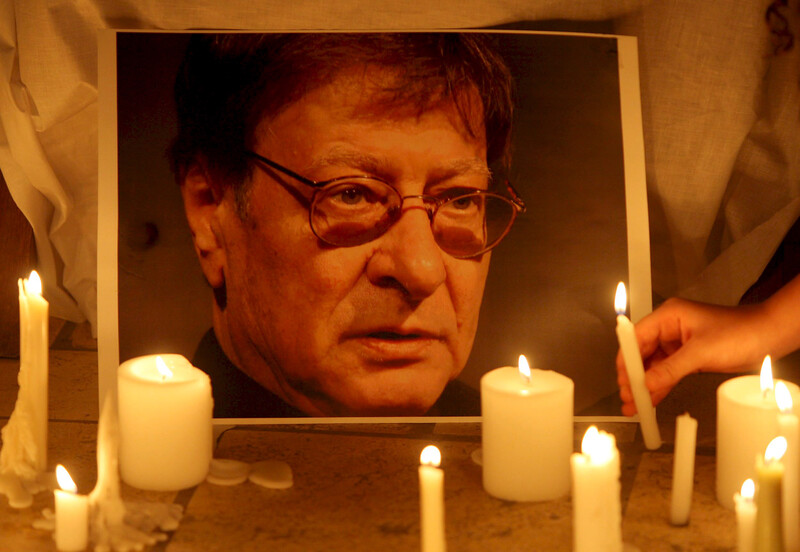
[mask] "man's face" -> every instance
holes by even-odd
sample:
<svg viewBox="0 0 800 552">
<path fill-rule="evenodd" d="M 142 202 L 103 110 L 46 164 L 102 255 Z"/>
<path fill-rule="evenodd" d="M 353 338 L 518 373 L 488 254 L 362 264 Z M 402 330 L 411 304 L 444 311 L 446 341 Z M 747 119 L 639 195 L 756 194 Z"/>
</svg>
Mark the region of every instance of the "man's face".
<svg viewBox="0 0 800 552">
<path fill-rule="evenodd" d="M 232 192 L 227 192 L 217 207 L 213 226 L 224 255 L 222 264 L 228 304 L 215 318 L 218 333 L 231 359 L 253 378 L 289 402 L 312 415 L 411 415 L 424 413 L 465 365 L 474 339 L 490 255 L 459 261 L 443 252 L 434 241 L 427 215 L 418 199 L 407 199 L 401 219 L 378 239 L 353 247 L 330 247 L 319 241 L 310 228 L 308 208 L 276 181 L 279 177 L 306 197 L 312 196 L 308 186 L 259 168 L 253 173 L 245 221 L 236 214 Z M 450 186 L 486 187 L 486 143 L 482 124 L 471 125 L 481 132 L 470 137 L 452 103 L 444 103 L 419 114 L 413 109 L 390 109 L 373 106 L 369 85 L 342 77 L 313 91 L 258 126 L 255 152 L 318 182 L 341 176 L 367 174 L 390 182 L 403 196 L 438 192 Z"/>
</svg>

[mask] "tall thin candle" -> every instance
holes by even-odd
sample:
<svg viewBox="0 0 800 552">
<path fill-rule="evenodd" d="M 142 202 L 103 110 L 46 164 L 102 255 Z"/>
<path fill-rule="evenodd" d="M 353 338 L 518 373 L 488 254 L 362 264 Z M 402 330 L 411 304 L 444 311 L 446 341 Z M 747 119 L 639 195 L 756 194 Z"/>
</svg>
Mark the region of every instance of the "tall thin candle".
<svg viewBox="0 0 800 552">
<path fill-rule="evenodd" d="M 753 552 L 755 544 L 755 535 L 756 507 L 754 501 L 755 487 L 753 479 L 748 479 L 742 484 L 740 492 L 735 494 L 734 499 L 737 524 L 737 552 Z"/>
<path fill-rule="evenodd" d="M 778 420 L 778 432 L 787 440 L 787 450 L 783 457 L 784 473 L 782 492 L 783 520 L 783 535 L 786 552 L 798 552 L 800 548 L 800 539 L 798 535 L 800 528 L 800 501 L 798 488 L 800 476 L 800 430 L 798 426 L 798 417 L 793 411 L 793 402 L 790 391 L 783 381 L 778 381 L 775 385 L 774 394 L 779 409 Z"/>
<path fill-rule="evenodd" d="M 696 448 L 697 420 L 686 413 L 676 418 L 676 430 L 670 515 L 670 522 L 674 525 L 686 525 L 689 520 L 693 490 Z"/>
<path fill-rule="evenodd" d="M 49 304 L 42 296 L 42 283 L 37 271 L 32 271 L 29 278 L 19 280 L 20 322 L 20 388 L 24 384 L 27 389 L 35 448 L 35 466 L 38 472 L 44 472 L 47 467 L 48 384 L 48 335 Z"/>
<path fill-rule="evenodd" d="M 770 442 L 763 457 L 758 458 L 756 464 L 758 487 L 756 498 L 756 537 L 755 552 L 784 552 L 782 533 L 782 505 L 781 492 L 784 469 L 782 458 L 786 450 L 786 439 L 780 436 Z"/>
<path fill-rule="evenodd" d="M 615 309 L 617 313 L 617 321 L 616 332 L 625 363 L 628 378 L 639 417 L 645 445 L 650 450 L 658 449 L 662 443 L 654 409 L 649 391 L 645 384 L 645 376 L 643 364 L 637 341 L 633 324 L 625 315 L 627 303 L 627 293 L 624 285 L 621 281 L 617 287 L 615 299 Z"/>
<path fill-rule="evenodd" d="M 89 522 L 89 496 L 77 494 L 77 488 L 66 469 L 60 463 L 56 469 L 57 480 L 61 489 L 54 490 L 55 502 L 55 538 L 57 550 L 64 552 L 71 552 L 84 550 L 88 544 Z"/>
<path fill-rule="evenodd" d="M 441 454 L 438 448 L 433 445 L 428 445 L 422 451 L 420 457 L 420 465 L 418 470 L 420 494 L 421 548 L 422 552 L 444 552 L 446 548 L 444 498 L 444 471 L 439 467 L 441 460 Z"/>
<path fill-rule="evenodd" d="M 571 458 L 572 473 L 573 513 L 573 552 L 621 552 L 623 548 L 621 530 L 620 465 L 619 453 L 616 446 L 614 436 L 591 426 L 585 433 L 582 443 L 582 452 L 573 454 Z"/>
<path fill-rule="evenodd" d="M 49 305 L 42 295 L 41 279 L 34 270 L 28 279 L 18 280 L 20 319 L 20 367 L 18 375 L 19 390 L 16 403 L 7 424 L 3 427 L 0 452 L 0 473 L 4 475 L 0 480 L 0 494 L 8 495 L 9 503 L 14 508 L 28 508 L 33 502 L 33 493 L 43 489 L 36 481 L 47 469 L 48 380 L 48 327 Z"/>
</svg>

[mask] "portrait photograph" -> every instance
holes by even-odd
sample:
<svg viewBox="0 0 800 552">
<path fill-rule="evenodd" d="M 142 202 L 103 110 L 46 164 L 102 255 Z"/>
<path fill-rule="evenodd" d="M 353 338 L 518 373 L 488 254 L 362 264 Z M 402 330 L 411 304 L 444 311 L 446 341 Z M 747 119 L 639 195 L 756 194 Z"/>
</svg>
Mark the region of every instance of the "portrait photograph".
<svg viewBox="0 0 800 552">
<path fill-rule="evenodd" d="M 140 355 L 180 353 L 211 377 L 216 420 L 242 423 L 379 420 L 479 420 L 481 376 L 498 367 L 517 365 L 522 354 L 533 370 L 552 370 L 573 379 L 576 416 L 618 416 L 614 293 L 619 281 L 628 287 L 627 314 L 636 320 L 651 310 L 649 240 L 635 38 L 606 35 L 482 30 L 379 33 L 105 32 L 100 37 L 100 232 L 115 235 L 114 246 L 99 249 L 99 307 L 116 325 L 100 339 L 100 393 L 113 392 L 117 365 Z"/>
</svg>

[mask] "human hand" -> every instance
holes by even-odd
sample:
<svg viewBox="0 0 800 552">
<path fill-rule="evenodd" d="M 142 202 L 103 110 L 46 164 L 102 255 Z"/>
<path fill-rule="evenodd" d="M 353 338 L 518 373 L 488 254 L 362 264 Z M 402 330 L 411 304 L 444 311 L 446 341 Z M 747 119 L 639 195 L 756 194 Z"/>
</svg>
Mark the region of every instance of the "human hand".
<svg viewBox="0 0 800 552">
<path fill-rule="evenodd" d="M 682 378 L 689 374 L 702 371 L 729 372 L 743 371 L 757 365 L 769 351 L 768 326 L 764 309 L 758 305 L 734 307 L 724 307 L 673 298 L 668 300 L 634 326 L 645 369 L 645 382 L 654 404 L 658 404 Z M 636 411 L 622 354 L 618 351 L 616 363 L 623 415 L 632 416 Z"/>
</svg>

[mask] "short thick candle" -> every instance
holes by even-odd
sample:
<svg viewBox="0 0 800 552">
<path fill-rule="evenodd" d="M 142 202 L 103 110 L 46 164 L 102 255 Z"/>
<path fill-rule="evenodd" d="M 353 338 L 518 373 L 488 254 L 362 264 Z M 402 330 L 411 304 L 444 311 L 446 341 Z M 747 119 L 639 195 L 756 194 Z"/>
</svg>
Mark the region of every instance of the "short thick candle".
<svg viewBox="0 0 800 552">
<path fill-rule="evenodd" d="M 567 495 L 570 487 L 569 460 L 573 445 L 573 408 L 574 384 L 570 378 L 552 371 L 531 370 L 529 380 L 522 375 L 517 367 L 502 367 L 485 374 L 481 379 L 483 481 L 484 489 L 494 497 L 515 501 L 541 501 L 555 499 Z"/>
<path fill-rule="evenodd" d="M 748 479 L 742 484 L 741 491 L 734 496 L 737 525 L 737 552 L 753 552 L 755 547 L 755 534 L 756 508 L 754 500 L 754 483 L 752 479 Z"/>
<path fill-rule="evenodd" d="M 782 504 L 781 491 L 784 468 L 781 458 L 785 452 L 786 442 L 782 437 L 777 437 L 770 442 L 763 457 L 759 456 L 756 465 L 758 487 L 756 498 L 756 529 L 755 552 L 784 552 L 782 530 Z"/>
<path fill-rule="evenodd" d="M 446 548 L 444 496 L 444 472 L 440 467 L 441 455 L 437 447 L 429 444 L 422 452 L 420 456 L 420 465 L 418 470 L 420 495 L 421 552 L 444 552 Z"/>
<path fill-rule="evenodd" d="M 778 434 L 784 437 L 787 442 L 787 450 L 783 457 L 784 471 L 782 494 L 783 506 L 783 525 L 784 545 L 786 552 L 798 552 L 800 548 L 800 537 L 798 533 L 800 529 L 800 490 L 798 489 L 800 476 L 800 429 L 798 425 L 798 417 L 793 410 L 793 402 L 790 392 L 784 382 L 778 381 L 775 385 L 775 399 L 779 409 L 778 420 Z"/>
<path fill-rule="evenodd" d="M 160 355 L 172 375 L 166 375 L 159 371 L 156 354 L 128 360 L 119 367 L 118 380 L 120 443 L 119 461 L 121 478 L 128 484 L 141 489 L 166 491 L 187 488 L 202 482 L 207 474 L 212 454 L 212 402 L 210 381 L 207 375 L 193 366 L 181 355 Z"/>
<path fill-rule="evenodd" d="M 64 552 L 72 552 L 84 550 L 88 546 L 89 512 L 89 503 L 88 496 L 77 494 L 77 489 L 67 471 L 59 464 L 56 471 L 59 485 L 63 488 L 54 490 L 55 506 L 55 538 L 57 550 Z"/>
<path fill-rule="evenodd" d="M 650 393 L 645 384 L 645 374 L 634 326 L 624 313 L 627 305 L 627 296 L 624 285 L 621 281 L 618 286 L 615 301 L 615 309 L 617 313 L 617 321 L 616 332 L 624 360 L 629 383 L 636 407 L 646 448 L 653 450 L 657 449 L 661 446 L 662 442 Z"/>
<path fill-rule="evenodd" d="M 778 434 L 778 409 L 771 391 L 763 394 L 759 375 L 752 375 L 733 378 L 720 385 L 717 391 L 717 435 L 716 492 L 719 503 L 732 510 L 734 508 L 733 497 L 743 481 L 749 478 L 755 479 L 754 459 L 762 455 L 769 441 Z M 800 401 L 800 387 L 789 382 L 787 386 L 795 402 Z"/>
<path fill-rule="evenodd" d="M 676 434 L 673 464 L 673 475 L 670 514 L 670 522 L 674 525 L 686 525 L 689 520 L 693 490 L 696 449 L 697 421 L 687 413 L 676 418 Z"/>
<path fill-rule="evenodd" d="M 573 454 L 571 458 L 572 474 L 573 542 L 573 552 L 622 552 L 623 548 L 621 529 L 620 464 L 619 453 L 616 447 L 614 435 L 599 431 L 593 425 L 587 431 L 582 442 L 582 452 Z"/>
</svg>

